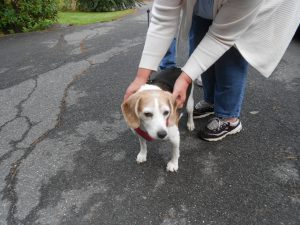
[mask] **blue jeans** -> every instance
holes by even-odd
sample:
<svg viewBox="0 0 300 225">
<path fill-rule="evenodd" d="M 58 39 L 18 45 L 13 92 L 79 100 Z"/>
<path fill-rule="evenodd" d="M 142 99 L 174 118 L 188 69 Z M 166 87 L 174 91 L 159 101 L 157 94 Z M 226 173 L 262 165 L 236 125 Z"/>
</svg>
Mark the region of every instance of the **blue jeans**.
<svg viewBox="0 0 300 225">
<path fill-rule="evenodd" d="M 176 67 L 176 39 L 174 38 L 167 52 L 161 62 L 159 66 L 161 70 L 167 69 L 170 68 Z"/>
<path fill-rule="evenodd" d="M 236 48 L 231 47 L 217 62 L 201 75 L 203 86 L 204 96 L 204 100 L 209 103 L 214 104 L 214 112 L 216 116 L 223 118 L 234 118 L 239 117 L 243 100 L 248 70 L 248 64 Z M 191 55 L 207 32 L 212 22 L 211 20 L 205 19 L 194 15 L 189 35 L 189 55 Z M 175 47 L 176 45 L 176 40 L 174 39 L 167 53 L 161 63 L 159 68 L 163 69 L 173 67 L 176 65 L 175 59 L 176 51 Z"/>
<path fill-rule="evenodd" d="M 203 86 L 204 96 L 204 100 L 209 103 L 214 104 L 214 112 L 216 116 L 223 118 L 234 118 L 239 117 L 243 100 L 246 83 L 246 80 L 248 72 L 248 63 L 246 61 L 235 47 L 231 47 L 223 56 L 218 59 L 214 65 L 213 65 L 201 75 Z M 195 49 L 207 32 L 212 22 L 211 20 L 204 19 L 198 16 L 193 16 L 192 24 L 189 42 L 191 52 Z"/>
</svg>

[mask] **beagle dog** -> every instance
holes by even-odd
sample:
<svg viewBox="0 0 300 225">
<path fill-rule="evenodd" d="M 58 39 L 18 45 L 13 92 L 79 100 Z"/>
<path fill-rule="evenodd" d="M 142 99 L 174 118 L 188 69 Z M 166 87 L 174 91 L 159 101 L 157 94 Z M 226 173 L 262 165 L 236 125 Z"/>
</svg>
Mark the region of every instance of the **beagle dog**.
<svg viewBox="0 0 300 225">
<path fill-rule="evenodd" d="M 180 140 L 180 135 L 178 127 L 178 123 L 180 118 L 175 99 L 172 97 L 172 93 L 175 82 L 181 73 L 181 68 L 173 68 L 158 72 L 153 79 L 149 80 L 147 84 L 143 85 L 139 90 L 128 98 L 121 106 L 124 118 L 127 124 L 138 136 L 140 144 L 140 151 L 136 158 L 137 163 L 141 163 L 146 162 L 147 156 L 147 141 L 158 140 L 169 140 L 172 145 L 172 155 L 170 160 L 167 165 L 167 171 L 176 172 L 178 169 L 179 150 Z M 195 129 L 193 118 L 193 107 L 194 103 L 193 94 L 193 83 L 189 88 L 187 93 L 188 99 L 186 106 L 188 117 L 187 128 L 191 131 Z"/>
</svg>

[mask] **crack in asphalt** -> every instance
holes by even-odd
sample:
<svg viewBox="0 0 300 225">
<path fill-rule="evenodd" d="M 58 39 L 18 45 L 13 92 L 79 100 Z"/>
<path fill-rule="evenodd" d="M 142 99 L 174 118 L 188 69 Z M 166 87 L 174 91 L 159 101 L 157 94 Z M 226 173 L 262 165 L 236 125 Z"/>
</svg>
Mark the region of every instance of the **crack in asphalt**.
<svg viewBox="0 0 300 225">
<path fill-rule="evenodd" d="M 21 116 L 22 110 L 22 104 L 28 100 L 31 96 L 34 91 L 36 90 L 37 86 L 37 79 L 33 79 L 35 82 L 34 87 L 33 87 L 31 92 L 29 93 L 25 99 L 21 100 L 17 106 L 14 107 L 17 108 L 17 113 L 15 117 L 9 121 L 7 121 L 4 125 L 0 127 L 0 133 L 4 127 L 15 120 L 20 118 L 24 118 L 29 126 L 29 128 L 23 133 L 21 138 L 20 139 L 20 140 L 15 141 L 11 141 L 11 142 L 13 145 L 13 149 L 0 157 L 0 166 L 2 162 L 10 157 L 12 153 L 18 150 L 18 149 L 16 146 L 18 143 L 23 141 L 26 137 L 33 125 L 33 124 L 27 116 Z"/>
<path fill-rule="evenodd" d="M 0 127 L 0 134 L 2 130 L 7 124 L 8 124 L 12 122 L 16 119 L 16 117 L 6 122 L 2 125 Z M 0 160 L 0 162 L 1 162 L 1 161 Z"/>
<path fill-rule="evenodd" d="M 19 139 L 21 140 L 15 141 L 11 141 L 10 144 L 13 144 L 13 149 L 9 151 L 0 157 L 0 165 L 7 159 L 11 157 L 12 153 L 20 149 L 23 149 L 21 148 L 17 148 L 16 146 L 18 143 L 23 141 L 26 137 L 30 130 L 32 126 L 28 117 L 24 116 L 19 117 L 17 118 L 24 118 L 29 125 L 29 128 L 23 133 L 21 138 Z M 14 120 L 17 119 L 16 117 Z"/>
<path fill-rule="evenodd" d="M 79 44 L 80 52 L 82 53 L 86 52 L 86 48 L 84 44 L 84 40 L 85 41 L 94 36 L 94 34 L 89 34 L 91 35 L 88 35 L 81 40 L 80 40 Z"/>
<path fill-rule="evenodd" d="M 34 80 L 35 82 L 34 87 L 33 87 L 31 92 L 27 95 L 27 97 L 20 101 L 19 104 L 18 104 L 14 107 L 17 108 L 17 112 L 16 116 L 12 119 L 6 122 L 1 126 L 0 127 L 0 133 L 4 127 L 11 122 L 13 122 L 15 119 L 20 118 L 25 116 L 21 116 L 22 108 L 22 104 L 28 100 L 31 96 L 34 91 L 36 90 L 37 84 L 37 78 L 32 78 L 28 80 Z M 1 162 L 1 157 L 0 159 L 0 164 Z M 30 125 L 32 124 L 30 123 L 29 123 Z"/>
<path fill-rule="evenodd" d="M 56 126 L 55 128 L 60 127 L 62 123 L 62 115 L 65 111 L 67 103 L 66 104 L 66 100 L 68 96 L 68 91 L 76 81 L 80 79 L 87 70 L 82 71 L 80 74 L 79 74 L 75 76 L 71 82 L 69 83 L 64 91 L 64 93 L 60 106 L 60 112 L 57 117 L 57 121 Z"/>
<path fill-rule="evenodd" d="M 37 144 L 44 140 L 48 136 L 50 132 L 54 130 L 61 125 L 62 115 L 65 110 L 66 106 L 66 100 L 68 93 L 69 88 L 87 71 L 85 70 L 80 73 L 80 74 L 75 76 L 72 81 L 68 84 L 64 91 L 64 95 L 61 102 L 60 107 L 60 112 L 59 112 L 55 126 L 52 129 L 48 130 L 42 135 L 34 141 L 32 143 L 29 148 L 24 149 L 25 152 L 22 157 L 17 160 L 12 166 L 8 175 L 5 180 L 7 181 L 3 191 L 4 196 L 8 196 L 3 198 L 9 200 L 11 203 L 7 219 L 8 224 L 11 225 L 19 224 L 20 221 L 14 217 L 16 210 L 16 204 L 18 200 L 17 194 L 15 188 L 17 183 L 17 179 L 18 169 L 22 161 L 27 158 L 29 154 L 33 151 Z M 13 141 L 13 150 L 6 154 L 6 156 L 1 159 L 0 157 L 0 162 L 8 158 L 11 153 L 19 149 L 17 146 L 17 144 L 23 141 L 29 132 L 32 127 L 30 120 L 24 116 L 29 124 L 30 126 L 28 130 L 23 134 L 21 139 L 17 141 Z M 22 111 L 22 103 L 29 99 L 31 95 L 34 91 L 32 91 L 24 101 L 23 99 L 18 106 L 18 115 L 20 115 Z M 34 89 L 35 90 L 37 86 L 37 81 Z"/>
<path fill-rule="evenodd" d="M 15 192 L 15 187 L 14 189 L 16 182 L 17 182 L 16 177 L 18 170 L 19 165 L 21 164 L 22 158 L 14 162 L 11 167 L 10 172 L 5 179 L 6 181 L 6 185 L 1 193 L 3 193 L 3 199 L 8 199 L 12 204 L 10 205 L 9 212 L 7 218 L 8 225 L 9 224 L 16 224 L 16 222 L 14 216 L 13 216 L 16 210 L 16 206 L 15 204 L 17 201 L 17 196 Z M 21 149 L 17 147 L 17 144 L 23 141 L 26 137 L 33 125 L 30 120 L 27 116 L 21 116 L 22 110 L 22 106 L 32 95 L 36 89 L 37 87 L 37 79 L 34 79 L 35 83 L 34 86 L 31 91 L 27 96 L 25 99 L 21 100 L 17 106 L 14 108 L 17 108 L 17 113 L 14 119 L 13 119 L 6 123 L 4 124 L 7 124 L 19 118 L 24 118 L 29 126 L 27 130 L 23 133 L 21 138 L 19 140 L 15 141 L 11 141 L 10 144 L 12 144 L 12 150 L 3 155 L 0 159 L 0 164 L 5 160 L 10 157 L 12 153 Z"/>
<path fill-rule="evenodd" d="M 68 96 L 68 90 L 73 86 L 76 81 L 80 79 L 87 70 L 92 66 L 96 64 L 100 64 L 105 62 L 114 56 L 118 55 L 115 49 L 111 53 L 111 50 L 108 51 L 109 55 L 108 59 L 103 61 L 101 60 L 97 62 L 90 62 L 90 60 L 82 60 L 89 63 L 89 67 L 81 72 L 80 74 L 75 75 L 73 79 L 69 82 L 64 90 L 63 98 L 60 103 L 59 110 L 56 121 L 54 127 L 48 130 L 32 142 L 28 148 L 18 148 L 17 145 L 23 141 L 27 136 L 31 129 L 34 125 L 27 116 L 20 116 L 23 109 L 22 105 L 29 99 L 37 88 L 37 80 L 39 75 L 34 76 L 35 86 L 25 99 L 22 100 L 17 106 L 18 112 L 16 117 L 12 120 L 4 124 L 7 124 L 12 121 L 18 118 L 25 118 L 29 126 L 29 128 L 23 133 L 22 138 L 16 141 L 12 141 L 13 149 L 0 158 L 0 163 L 11 156 L 12 152 L 14 152 L 21 149 L 24 150 L 24 154 L 15 162 L 11 166 L 10 172 L 5 179 L 6 181 L 6 185 L 2 191 L 3 195 L 3 199 L 7 199 L 10 203 L 9 212 L 8 211 L 7 221 L 9 225 L 19 224 L 21 221 L 17 218 L 15 216 L 17 208 L 16 206 L 18 199 L 16 191 L 17 177 L 19 171 L 19 167 L 24 159 L 26 159 L 35 148 L 37 144 L 44 140 L 51 132 L 62 125 L 62 116 L 65 111 L 66 107 L 66 99 Z M 136 46 L 142 43 L 134 43 L 127 47 L 121 46 L 119 50 L 119 53 L 125 52 L 128 48 Z M 106 54 L 101 53 L 101 58 Z M 56 69 L 52 69 L 51 71 Z"/>
</svg>

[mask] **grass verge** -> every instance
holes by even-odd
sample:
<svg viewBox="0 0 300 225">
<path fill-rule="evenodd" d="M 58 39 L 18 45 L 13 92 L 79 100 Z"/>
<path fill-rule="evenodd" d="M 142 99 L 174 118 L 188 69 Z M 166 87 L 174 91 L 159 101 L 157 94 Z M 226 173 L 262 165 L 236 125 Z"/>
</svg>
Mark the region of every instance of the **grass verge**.
<svg viewBox="0 0 300 225">
<path fill-rule="evenodd" d="M 132 13 L 136 10 L 133 9 L 129 9 L 127 10 L 111 12 L 59 12 L 58 15 L 58 23 L 61 24 L 84 25 L 100 22 L 107 22 L 115 20 Z"/>
</svg>

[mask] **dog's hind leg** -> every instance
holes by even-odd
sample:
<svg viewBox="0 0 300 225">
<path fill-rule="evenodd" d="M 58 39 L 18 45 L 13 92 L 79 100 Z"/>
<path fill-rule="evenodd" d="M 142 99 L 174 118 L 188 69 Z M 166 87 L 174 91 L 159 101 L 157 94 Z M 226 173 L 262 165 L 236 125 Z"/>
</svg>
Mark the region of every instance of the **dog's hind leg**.
<svg viewBox="0 0 300 225">
<path fill-rule="evenodd" d="M 188 98 L 187 105 L 186 107 L 188 115 L 188 119 L 187 126 L 188 130 L 193 131 L 195 128 L 193 117 L 194 100 L 193 95 L 194 88 L 194 84 L 192 82 L 192 86 L 190 94 Z"/>
<path fill-rule="evenodd" d="M 141 163 L 146 162 L 147 158 L 147 144 L 145 139 L 141 137 L 139 137 L 140 147 L 140 151 L 138 155 L 137 156 L 137 160 L 136 158 L 137 163 Z"/>
<path fill-rule="evenodd" d="M 180 154 L 179 150 L 180 140 L 180 136 L 179 131 L 177 126 L 172 126 L 174 127 L 170 127 L 170 136 L 169 138 L 172 144 L 172 156 L 170 161 L 168 162 L 167 167 L 167 171 L 174 172 L 176 172 L 178 169 L 178 161 Z"/>
</svg>

